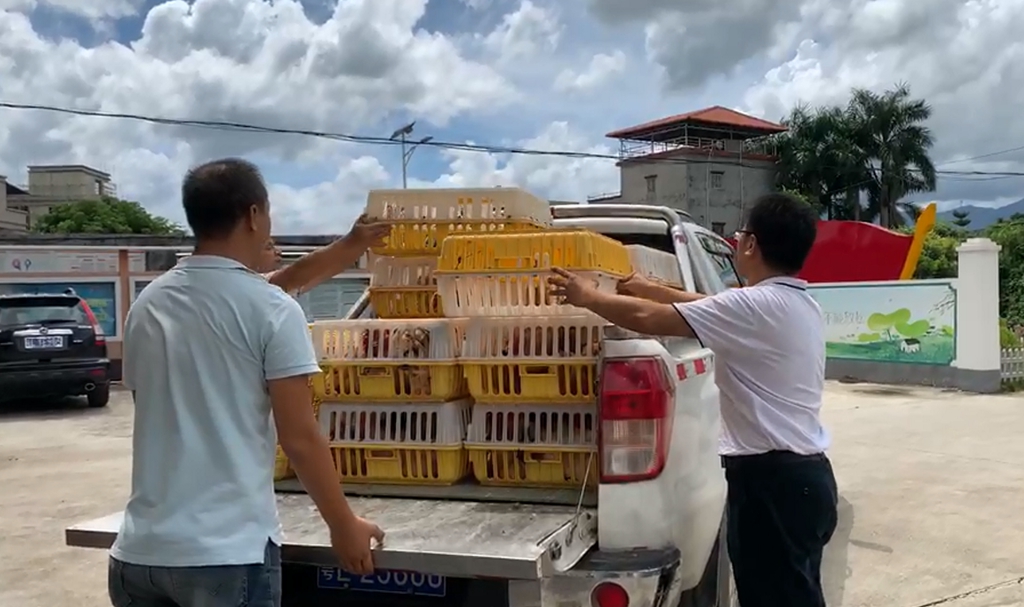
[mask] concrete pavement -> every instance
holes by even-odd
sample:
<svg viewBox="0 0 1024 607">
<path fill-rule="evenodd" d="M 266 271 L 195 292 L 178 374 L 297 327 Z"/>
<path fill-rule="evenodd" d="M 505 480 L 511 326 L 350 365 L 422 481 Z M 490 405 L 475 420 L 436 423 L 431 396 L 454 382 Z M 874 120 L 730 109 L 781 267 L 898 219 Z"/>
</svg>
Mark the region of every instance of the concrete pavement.
<svg viewBox="0 0 1024 607">
<path fill-rule="evenodd" d="M 840 525 L 826 556 L 824 572 L 830 607 L 991 607 L 1024 605 L 1024 522 L 1024 395 L 979 396 L 927 389 L 829 383 L 824 417 L 835 438 L 831 455 L 840 485 Z M 122 508 L 127 495 L 130 467 L 131 404 L 125 392 L 117 392 L 107 410 L 92 411 L 79 404 L 41 411 L 29 409 L 0 413 L 0 587 L 0 606 L 39 607 L 70 604 L 98 607 L 106 605 L 106 556 L 100 551 L 67 548 L 63 544 L 63 527 Z"/>
<path fill-rule="evenodd" d="M 981 396 L 931 389 L 831 383 L 823 416 L 835 439 L 831 454 L 840 488 L 840 525 L 827 553 L 824 569 L 829 605 L 856 607 L 883 606 L 916 607 L 947 605 L 951 607 L 993 607 L 999 605 L 1024 605 L 1024 522 L 1024 397 L 1016 395 Z"/>
</svg>

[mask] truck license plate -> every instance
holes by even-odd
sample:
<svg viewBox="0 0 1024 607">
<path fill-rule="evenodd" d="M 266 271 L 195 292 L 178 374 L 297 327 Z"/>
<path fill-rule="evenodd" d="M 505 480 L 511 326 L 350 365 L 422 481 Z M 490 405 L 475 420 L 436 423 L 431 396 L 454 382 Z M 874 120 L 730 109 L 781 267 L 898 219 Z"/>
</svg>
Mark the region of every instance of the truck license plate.
<svg viewBox="0 0 1024 607">
<path fill-rule="evenodd" d="M 58 349 L 64 347 L 64 336 L 33 336 L 31 337 L 25 337 L 25 349 Z"/>
<path fill-rule="evenodd" d="M 378 570 L 371 575 L 361 576 L 352 575 L 338 568 L 320 567 L 317 576 L 317 587 L 323 589 L 347 590 L 434 597 L 442 598 L 446 596 L 446 578 L 441 576 L 394 570 Z"/>
</svg>

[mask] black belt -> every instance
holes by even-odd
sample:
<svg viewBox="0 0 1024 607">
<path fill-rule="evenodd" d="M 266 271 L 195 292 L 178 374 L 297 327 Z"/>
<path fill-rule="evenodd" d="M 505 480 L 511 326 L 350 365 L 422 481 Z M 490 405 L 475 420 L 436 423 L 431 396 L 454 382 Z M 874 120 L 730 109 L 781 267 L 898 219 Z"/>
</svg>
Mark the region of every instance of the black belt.
<svg viewBox="0 0 1024 607">
<path fill-rule="evenodd" d="M 828 457 L 823 453 L 805 455 L 783 450 L 776 450 L 764 453 L 745 455 L 729 455 L 721 456 L 722 467 L 726 469 L 734 469 L 750 467 L 778 466 L 816 461 L 825 461 Z"/>
</svg>

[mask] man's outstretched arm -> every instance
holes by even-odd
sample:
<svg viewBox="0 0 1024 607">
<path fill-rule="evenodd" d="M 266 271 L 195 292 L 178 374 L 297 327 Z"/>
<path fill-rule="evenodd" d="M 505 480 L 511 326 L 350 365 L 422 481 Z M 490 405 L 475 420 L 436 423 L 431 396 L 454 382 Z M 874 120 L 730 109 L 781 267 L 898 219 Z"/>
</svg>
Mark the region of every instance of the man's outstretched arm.
<svg viewBox="0 0 1024 607">
<path fill-rule="evenodd" d="M 361 217 L 347 235 L 329 245 L 320 248 L 306 255 L 283 269 L 275 271 L 268 276 L 268 281 L 289 293 L 308 290 L 351 268 L 370 247 L 378 245 L 389 232 L 390 226 L 384 223 L 370 223 Z"/>
</svg>

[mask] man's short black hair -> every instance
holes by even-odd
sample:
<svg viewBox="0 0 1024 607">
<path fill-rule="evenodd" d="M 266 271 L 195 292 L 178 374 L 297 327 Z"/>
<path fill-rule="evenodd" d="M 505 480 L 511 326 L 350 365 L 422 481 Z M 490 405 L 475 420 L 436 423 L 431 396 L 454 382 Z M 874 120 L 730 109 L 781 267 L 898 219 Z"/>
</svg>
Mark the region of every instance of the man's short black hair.
<svg viewBox="0 0 1024 607">
<path fill-rule="evenodd" d="M 268 193 L 260 171 L 254 164 L 243 159 L 229 158 L 204 163 L 189 170 L 182 183 L 182 202 L 188 223 L 197 238 L 221 238 L 227 236 L 248 215 L 253 205 L 264 206 L 268 203 Z"/>
<path fill-rule="evenodd" d="M 816 229 L 819 218 L 811 205 L 792 195 L 784 193 L 770 193 L 760 197 L 755 201 L 748 214 L 744 231 L 754 236 L 766 265 L 777 271 L 795 275 L 801 270 L 816 238 Z"/>
</svg>

